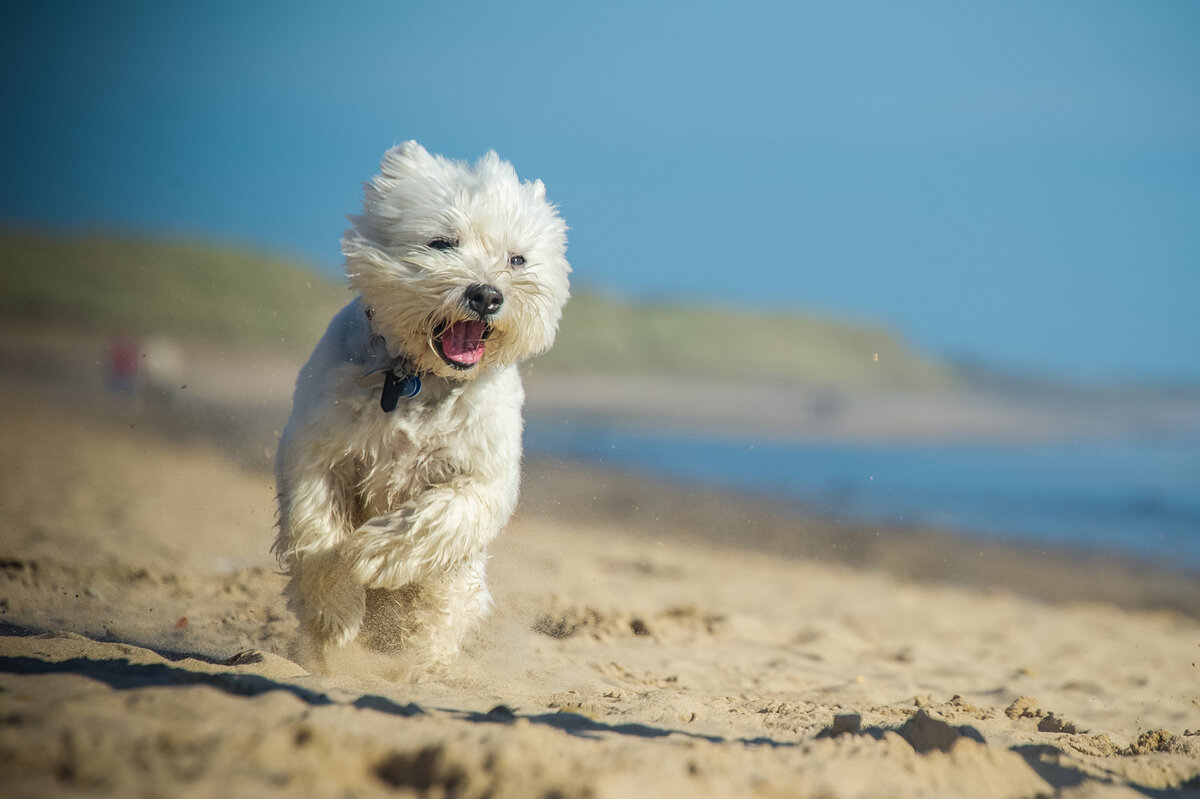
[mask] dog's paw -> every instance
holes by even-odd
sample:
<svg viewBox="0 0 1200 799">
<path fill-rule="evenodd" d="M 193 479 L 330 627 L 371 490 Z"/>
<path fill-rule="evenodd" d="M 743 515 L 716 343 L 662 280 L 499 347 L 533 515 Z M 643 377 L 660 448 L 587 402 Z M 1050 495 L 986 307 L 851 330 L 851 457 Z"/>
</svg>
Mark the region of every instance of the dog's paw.
<svg viewBox="0 0 1200 799">
<path fill-rule="evenodd" d="M 305 625 L 317 641 L 342 647 L 357 637 L 365 616 L 365 591 L 362 586 L 354 582 L 348 573 L 338 570 L 333 573 L 324 573 L 306 587 L 302 617 Z"/>
<path fill-rule="evenodd" d="M 337 647 L 344 646 L 357 637 L 365 616 L 365 591 L 362 586 L 348 582 L 342 582 L 337 585 L 335 590 L 326 599 L 326 606 L 324 613 L 329 640 Z"/>
<path fill-rule="evenodd" d="M 336 609 L 329 607 L 321 608 L 309 625 L 314 631 L 317 638 L 323 642 L 341 648 L 357 638 L 365 616 L 365 603 L 361 598 L 364 592 L 359 589 L 359 602 L 352 606 L 344 604 Z"/>
</svg>

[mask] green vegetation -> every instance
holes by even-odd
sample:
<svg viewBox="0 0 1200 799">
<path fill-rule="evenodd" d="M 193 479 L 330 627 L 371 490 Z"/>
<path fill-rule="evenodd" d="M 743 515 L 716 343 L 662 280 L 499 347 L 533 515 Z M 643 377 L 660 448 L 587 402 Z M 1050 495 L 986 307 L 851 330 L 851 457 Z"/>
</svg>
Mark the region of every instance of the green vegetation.
<svg viewBox="0 0 1200 799">
<path fill-rule="evenodd" d="M 188 341 L 218 342 L 279 349 L 309 348 L 318 340 L 330 316 L 350 298 L 346 290 L 292 261 L 245 250 L 199 242 L 102 235 L 61 237 L 24 233 L 0 234 L 0 320 L 141 333 L 160 332 Z"/>
<path fill-rule="evenodd" d="M 307 349 L 317 340 L 332 314 L 348 300 L 347 289 L 292 261 L 238 249 L 196 242 L 112 236 L 53 237 L 26 233 L 0 233 L 0 322 L 68 325 L 76 328 L 168 333 L 182 340 L 232 344 L 250 348 Z M 767 315 L 723 309 L 628 303 L 590 292 L 577 292 L 568 305 L 555 348 L 536 362 L 539 371 L 603 372 L 615 375 L 655 374 L 702 379 L 741 379 L 848 387 L 872 385 L 941 386 L 951 382 L 949 370 L 908 350 L 888 331 L 808 316 Z"/>
<path fill-rule="evenodd" d="M 744 379 L 793 384 L 813 384 L 846 387 L 871 385 L 942 387 L 951 383 L 950 370 L 908 350 L 897 338 L 885 330 L 810 316 L 752 313 L 726 309 L 627 303 L 591 293 L 577 293 L 569 303 L 554 350 L 538 360 L 538 369 L 593 371 L 629 374 L 664 374 L 706 379 Z"/>
</svg>

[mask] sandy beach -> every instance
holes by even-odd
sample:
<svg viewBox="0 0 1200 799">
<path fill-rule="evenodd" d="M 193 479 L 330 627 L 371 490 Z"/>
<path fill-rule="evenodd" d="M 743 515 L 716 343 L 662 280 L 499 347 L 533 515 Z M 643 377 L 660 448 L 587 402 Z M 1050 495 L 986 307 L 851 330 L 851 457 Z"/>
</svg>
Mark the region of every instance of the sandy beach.
<svg viewBox="0 0 1200 799">
<path fill-rule="evenodd" d="M 283 420 L 293 364 L 255 365 L 237 354 L 194 353 L 186 397 L 171 409 L 122 402 L 98 392 L 97 349 L 39 336 L 40 345 L 9 332 L 0 345 L 0 522 L 0 791 L 4 796 L 857 797 L 1200 797 L 1200 589 L 1194 576 L 1098 557 L 971 543 L 933 532 L 840 527 L 754 501 L 546 460 L 527 464 L 522 507 L 493 550 L 489 568 L 497 608 L 450 671 L 415 682 L 393 680 L 386 661 L 350 650 L 332 675 L 312 675 L 288 658 L 295 625 L 280 596 L 283 582 L 268 551 L 275 517 L 268 452 Z M 568 400 L 535 395 L 541 375 L 531 382 L 531 404 L 562 411 Z M 992 415 L 987 423 L 1021 423 Z"/>
</svg>

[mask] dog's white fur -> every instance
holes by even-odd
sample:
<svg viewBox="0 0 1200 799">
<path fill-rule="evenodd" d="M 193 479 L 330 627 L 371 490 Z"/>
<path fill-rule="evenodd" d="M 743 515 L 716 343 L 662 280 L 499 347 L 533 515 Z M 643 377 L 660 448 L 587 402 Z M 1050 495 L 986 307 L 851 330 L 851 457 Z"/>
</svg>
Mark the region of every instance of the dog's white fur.
<svg viewBox="0 0 1200 799">
<path fill-rule="evenodd" d="M 322 669 L 328 649 L 358 639 L 375 649 L 402 654 L 415 665 L 445 664 L 457 653 L 464 637 L 492 605 L 485 579 L 486 548 L 514 512 L 520 470 L 523 391 L 516 364 L 551 347 L 568 293 L 566 228 L 540 182 L 521 182 L 511 165 L 490 152 L 473 165 L 429 154 L 416 142 L 406 142 L 385 154 L 380 173 L 365 188 L 364 212 L 341 241 L 350 285 L 359 296 L 336 315 L 297 380 L 291 415 L 275 458 L 280 528 L 273 548 L 290 578 L 287 591 L 302 628 L 302 657 Z M 481 361 L 468 368 L 443 358 L 436 339 L 445 326 L 468 319 L 486 319 L 490 328 Z M 370 374 L 399 363 L 421 378 L 421 392 L 386 413 Z M 463 292 L 484 284 L 502 292 L 503 304 L 489 317 L 472 310 Z"/>
</svg>

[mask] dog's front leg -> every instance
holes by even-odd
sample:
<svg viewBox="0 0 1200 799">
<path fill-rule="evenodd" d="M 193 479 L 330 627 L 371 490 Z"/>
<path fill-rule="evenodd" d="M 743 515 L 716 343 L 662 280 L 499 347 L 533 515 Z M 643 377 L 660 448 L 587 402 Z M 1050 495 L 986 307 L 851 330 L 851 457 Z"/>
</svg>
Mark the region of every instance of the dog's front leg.
<svg viewBox="0 0 1200 799">
<path fill-rule="evenodd" d="M 458 651 L 464 636 L 475 627 L 492 605 L 485 579 L 486 547 L 512 512 L 516 486 L 494 486 L 464 481 L 427 492 L 395 511 L 373 518 L 361 526 L 342 544 L 342 560 L 352 566 L 358 579 L 369 588 L 394 590 L 406 588 L 408 599 L 403 616 L 390 621 L 400 634 L 401 647 L 414 664 L 424 669 L 448 663 Z"/>
<path fill-rule="evenodd" d="M 285 437 L 277 467 L 277 478 L 280 490 L 280 516 L 279 533 L 274 548 L 291 579 L 287 587 L 289 606 L 297 615 L 315 660 L 320 663 L 325 644 L 342 645 L 356 638 L 365 613 L 365 597 L 363 588 L 337 547 L 349 532 L 350 502 L 349 474 L 343 465 L 324 463 L 317 459 L 300 457 L 306 450 L 290 437 Z"/>
<path fill-rule="evenodd" d="M 515 490 L 505 485 L 493 485 L 462 479 L 429 490 L 393 511 L 370 519 L 353 532 L 341 547 L 342 556 L 362 584 L 369 588 L 398 589 L 408 584 L 441 576 L 467 559 L 480 556 L 511 514 L 515 504 Z"/>
<path fill-rule="evenodd" d="M 357 638 L 365 613 L 365 592 L 337 550 L 325 550 L 306 555 L 293 570 L 292 578 L 287 588 L 290 606 L 299 618 L 317 653 L 322 653 L 326 643 L 339 647 Z"/>
</svg>

